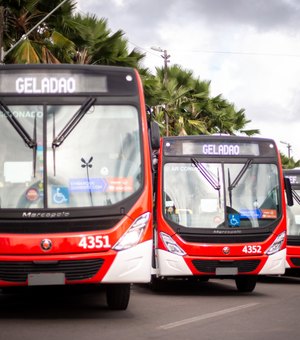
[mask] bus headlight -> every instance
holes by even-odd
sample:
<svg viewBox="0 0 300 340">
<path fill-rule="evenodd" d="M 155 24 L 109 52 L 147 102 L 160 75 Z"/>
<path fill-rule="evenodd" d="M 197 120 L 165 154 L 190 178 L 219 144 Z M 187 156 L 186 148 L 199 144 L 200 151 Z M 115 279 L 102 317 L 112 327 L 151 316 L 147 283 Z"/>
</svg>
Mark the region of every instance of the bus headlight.
<svg viewBox="0 0 300 340">
<path fill-rule="evenodd" d="M 279 251 L 280 250 L 285 239 L 286 233 L 287 232 L 282 232 L 282 233 L 278 235 L 272 244 L 265 253 L 267 255 L 271 255 Z"/>
<path fill-rule="evenodd" d="M 150 213 L 148 212 L 138 217 L 132 224 L 126 232 L 118 241 L 113 247 L 113 249 L 119 251 L 127 249 L 132 247 L 138 244 L 145 230 L 148 223 L 150 217 Z"/>
<path fill-rule="evenodd" d="M 162 232 L 161 231 L 160 235 L 163 242 L 165 246 L 168 250 L 170 252 L 177 255 L 182 256 L 186 255 L 186 252 L 172 239 L 169 235 Z"/>
</svg>

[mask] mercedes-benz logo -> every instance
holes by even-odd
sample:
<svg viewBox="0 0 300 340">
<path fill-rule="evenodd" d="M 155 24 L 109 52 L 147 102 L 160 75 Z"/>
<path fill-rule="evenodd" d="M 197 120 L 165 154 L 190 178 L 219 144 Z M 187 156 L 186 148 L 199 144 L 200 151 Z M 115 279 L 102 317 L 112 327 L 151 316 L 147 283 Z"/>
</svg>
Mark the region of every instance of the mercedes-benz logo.
<svg viewBox="0 0 300 340">
<path fill-rule="evenodd" d="M 52 247 L 52 241 L 49 239 L 43 239 L 40 244 L 42 249 L 46 251 L 50 250 Z"/>
<path fill-rule="evenodd" d="M 230 248 L 227 246 L 222 248 L 224 249 L 222 250 L 225 255 L 228 255 L 230 252 Z"/>
</svg>

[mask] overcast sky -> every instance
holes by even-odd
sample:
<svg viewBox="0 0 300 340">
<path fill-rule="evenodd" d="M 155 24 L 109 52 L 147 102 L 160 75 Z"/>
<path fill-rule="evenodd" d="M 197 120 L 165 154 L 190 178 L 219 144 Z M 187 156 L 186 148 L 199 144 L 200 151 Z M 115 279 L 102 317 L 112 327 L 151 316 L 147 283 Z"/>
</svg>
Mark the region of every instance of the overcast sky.
<svg viewBox="0 0 300 340">
<path fill-rule="evenodd" d="M 291 155 L 296 160 L 300 160 L 300 0 L 108 0 L 77 0 L 79 10 L 85 14 L 89 13 L 107 19 L 108 27 L 112 32 L 123 30 L 131 48 L 137 48 L 147 55 L 143 65 L 154 72 L 156 66 L 163 67 L 163 59 L 160 53 L 150 49 L 154 45 L 168 51 L 170 55 L 170 65 L 177 64 L 185 69 L 193 71 L 195 77 L 211 81 L 211 96 L 223 94 L 224 98 L 235 104 L 237 110 L 244 108 L 247 118 L 252 122 L 245 127 L 261 129 L 261 136 L 275 139 L 280 150 L 287 155 L 288 147 L 280 141 L 291 144 Z"/>
</svg>

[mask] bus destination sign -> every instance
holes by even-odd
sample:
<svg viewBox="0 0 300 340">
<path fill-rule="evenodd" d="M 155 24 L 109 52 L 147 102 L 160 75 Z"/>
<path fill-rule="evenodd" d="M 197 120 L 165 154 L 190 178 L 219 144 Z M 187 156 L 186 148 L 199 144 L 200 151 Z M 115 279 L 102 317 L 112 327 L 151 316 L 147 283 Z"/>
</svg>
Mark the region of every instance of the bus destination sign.
<svg viewBox="0 0 300 340">
<path fill-rule="evenodd" d="M 233 156 L 248 155 L 259 156 L 259 149 L 258 144 L 240 143 L 218 143 L 183 143 L 182 150 L 184 154 L 199 154 L 206 155 Z"/>
<path fill-rule="evenodd" d="M 275 147 L 273 143 L 267 143 L 267 145 L 263 145 L 255 141 L 250 143 L 249 142 L 231 141 L 221 141 L 209 140 L 205 141 L 201 140 L 194 141 L 190 140 L 176 140 L 166 140 L 165 142 L 164 149 L 165 155 L 174 156 L 187 156 L 191 155 L 212 156 L 220 156 L 218 157 L 227 156 L 237 157 L 242 156 L 268 156 L 274 154 L 275 150 Z"/>
<path fill-rule="evenodd" d="M 93 92 L 98 92 L 103 93 L 107 92 L 107 77 L 102 75 L 79 74 L 56 72 L 57 73 L 33 72 L 21 75 L 11 71 L 9 72 L 2 72 L 0 79 L 0 93 L 25 95 L 54 94 L 81 94 Z"/>
<path fill-rule="evenodd" d="M 284 176 L 288 178 L 289 178 L 291 184 L 294 185 L 300 185 L 300 172 L 296 173 L 290 172 L 287 171 Z"/>
</svg>

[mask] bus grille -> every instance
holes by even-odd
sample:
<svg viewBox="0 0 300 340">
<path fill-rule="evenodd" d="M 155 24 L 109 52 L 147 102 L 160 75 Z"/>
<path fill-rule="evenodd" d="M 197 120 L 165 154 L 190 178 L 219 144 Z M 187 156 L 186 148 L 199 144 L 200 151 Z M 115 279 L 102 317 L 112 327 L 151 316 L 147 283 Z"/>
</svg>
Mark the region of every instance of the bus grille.
<svg viewBox="0 0 300 340">
<path fill-rule="evenodd" d="M 94 276 L 100 269 L 104 262 L 104 259 L 96 259 L 92 260 L 71 260 L 52 262 L 41 262 L 37 263 L 26 261 L 17 262 L 13 261 L 10 262 L 6 261 L 0 261 L 0 280 L 12 282 L 26 282 L 28 274 L 41 273 L 64 273 L 67 280 L 82 280 L 90 278 Z"/>
<path fill-rule="evenodd" d="M 299 267 L 300 267 L 300 258 L 292 258 L 290 259 L 293 265 Z"/>
<path fill-rule="evenodd" d="M 238 268 L 238 273 L 246 273 L 254 271 L 258 266 L 260 262 L 260 260 L 239 260 L 229 261 L 207 260 L 193 260 L 192 262 L 196 269 L 201 272 L 210 273 L 214 273 L 216 270 L 216 268 Z"/>
<path fill-rule="evenodd" d="M 210 235 L 204 235 L 183 233 L 179 232 L 178 234 L 184 241 L 188 242 L 203 243 L 228 244 L 239 243 L 258 242 L 262 242 L 266 240 L 270 235 L 270 233 L 252 234 L 245 234 L 221 235 L 213 234 L 215 235 L 208 234 Z"/>
<path fill-rule="evenodd" d="M 287 241 L 287 245 L 290 246 L 300 246 L 300 240 L 299 236 L 289 236 L 288 234 Z"/>
<path fill-rule="evenodd" d="M 55 233 L 82 232 L 98 230 L 107 230 L 114 227 L 125 215 L 118 215 L 114 216 L 103 217 L 93 218 L 82 218 L 50 219 L 27 219 L 24 224 L 24 219 L 12 220 L 6 219 L 0 219 L 0 233 L 32 234 L 38 233 L 39 234 Z"/>
</svg>

